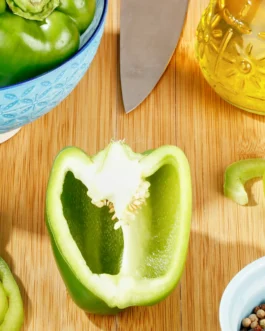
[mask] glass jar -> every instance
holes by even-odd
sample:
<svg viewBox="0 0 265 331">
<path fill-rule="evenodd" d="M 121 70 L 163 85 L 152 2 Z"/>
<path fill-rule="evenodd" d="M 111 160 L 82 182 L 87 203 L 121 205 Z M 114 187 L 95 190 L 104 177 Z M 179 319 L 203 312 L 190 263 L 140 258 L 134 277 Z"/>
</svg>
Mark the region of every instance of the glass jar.
<svg viewBox="0 0 265 331">
<path fill-rule="evenodd" d="M 197 30 L 196 47 L 196 54 L 203 74 L 208 82 L 221 97 L 230 103 L 242 109 L 255 113 L 265 115 L 265 0 L 211 0 L 209 5 L 203 14 Z"/>
</svg>

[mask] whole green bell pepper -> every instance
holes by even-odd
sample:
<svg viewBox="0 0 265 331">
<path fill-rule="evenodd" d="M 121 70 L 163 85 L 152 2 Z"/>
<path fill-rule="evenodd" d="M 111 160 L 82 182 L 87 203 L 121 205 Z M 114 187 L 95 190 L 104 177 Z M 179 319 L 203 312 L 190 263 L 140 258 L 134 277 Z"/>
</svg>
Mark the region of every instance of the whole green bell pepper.
<svg viewBox="0 0 265 331">
<path fill-rule="evenodd" d="M 19 331 L 23 323 L 24 315 L 23 308 L 23 304 L 20 293 L 19 289 L 8 266 L 2 258 L 0 258 L 0 331 Z"/>
<path fill-rule="evenodd" d="M 87 28 L 91 22 L 94 16 L 96 5 L 96 0 L 81 0 L 83 1 L 72 0 L 0 0 L 0 52 L 1 56 L 0 65 L 0 87 L 7 86 L 33 77 L 56 67 L 73 55 L 78 50 L 80 42 L 80 36 Z"/>
<path fill-rule="evenodd" d="M 111 142 L 108 148 L 89 158 L 81 149 L 72 147 L 66 148 L 57 156 L 52 169 L 48 185 L 46 200 L 46 222 L 50 237 L 55 258 L 63 279 L 74 301 L 83 309 L 89 312 L 101 314 L 114 314 L 129 306 L 142 306 L 155 304 L 170 294 L 180 279 L 185 264 L 190 228 L 192 191 L 189 164 L 183 152 L 175 146 L 166 146 L 141 154 L 134 153 L 129 146 L 121 142 Z"/>
</svg>

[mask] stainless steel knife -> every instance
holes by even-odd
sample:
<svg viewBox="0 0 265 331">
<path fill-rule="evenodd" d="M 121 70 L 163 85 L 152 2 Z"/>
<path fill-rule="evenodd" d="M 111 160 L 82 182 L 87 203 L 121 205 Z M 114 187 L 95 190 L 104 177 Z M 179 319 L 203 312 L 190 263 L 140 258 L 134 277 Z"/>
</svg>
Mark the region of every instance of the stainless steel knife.
<svg viewBox="0 0 265 331">
<path fill-rule="evenodd" d="M 121 7 L 120 47 L 120 68 L 122 92 L 124 105 L 126 113 L 134 109 L 148 96 L 155 86 L 164 72 L 173 54 L 179 39 L 185 19 L 188 4 L 188 0 L 121 0 Z"/>
</svg>

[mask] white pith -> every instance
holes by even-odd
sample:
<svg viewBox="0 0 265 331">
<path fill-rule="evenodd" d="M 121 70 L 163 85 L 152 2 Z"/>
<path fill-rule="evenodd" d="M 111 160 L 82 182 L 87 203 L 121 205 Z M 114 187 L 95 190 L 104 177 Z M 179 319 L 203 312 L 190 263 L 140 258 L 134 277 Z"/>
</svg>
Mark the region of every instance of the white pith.
<svg viewBox="0 0 265 331">
<path fill-rule="evenodd" d="M 111 213 L 115 213 L 112 217 L 113 220 L 118 219 L 114 226 L 116 230 L 123 225 L 127 225 L 135 219 L 136 210 L 143 204 L 149 196 L 148 188 L 149 190 L 150 183 L 142 178 L 142 173 L 139 159 L 130 159 L 124 150 L 122 142 L 114 142 L 109 145 L 108 152 L 104 160 L 103 165 L 95 163 L 90 166 L 89 175 L 87 173 L 87 169 L 83 169 L 79 175 L 83 183 L 88 189 L 88 195 L 94 205 L 100 208 L 104 206 L 108 205 Z"/>
<path fill-rule="evenodd" d="M 111 196 L 108 198 L 97 200 L 92 199 L 92 203 L 99 208 L 106 206 L 110 207 L 108 212 L 113 213 L 112 220 L 117 221 L 114 226 L 115 230 L 119 229 L 123 225 L 128 225 L 134 220 L 139 208 L 145 203 L 150 194 L 148 190 L 150 186 L 149 182 L 142 179 L 139 186 L 136 191 L 130 199 L 128 204 L 124 204 L 123 208 L 120 212 L 116 211 L 116 204 L 113 200 L 113 197 Z M 91 197 L 89 193 L 88 196 Z"/>
</svg>

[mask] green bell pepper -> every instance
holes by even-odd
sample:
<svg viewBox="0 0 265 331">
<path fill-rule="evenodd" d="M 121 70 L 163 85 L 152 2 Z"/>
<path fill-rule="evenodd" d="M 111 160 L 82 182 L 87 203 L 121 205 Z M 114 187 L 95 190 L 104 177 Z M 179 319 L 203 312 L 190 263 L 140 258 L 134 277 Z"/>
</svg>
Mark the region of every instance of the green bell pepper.
<svg viewBox="0 0 265 331">
<path fill-rule="evenodd" d="M 2 258 L 0 258 L 0 331 L 19 331 L 23 323 L 24 315 L 23 308 L 23 304 L 20 293 L 19 289 L 8 266 Z"/>
<path fill-rule="evenodd" d="M 87 312 L 102 314 L 114 314 L 130 306 L 140 306 L 153 305 L 168 296 L 177 284 L 181 276 L 185 263 L 190 230 L 192 191 L 189 164 L 183 152 L 175 146 L 166 146 L 140 154 L 135 153 L 124 142 L 111 142 L 108 147 L 90 158 L 78 148 L 69 147 L 61 151 L 54 162 L 48 185 L 46 199 L 46 222 L 50 237 L 55 258 L 62 277 L 74 301 Z"/>
<path fill-rule="evenodd" d="M 265 172 L 265 159 L 261 159 L 257 158 L 258 159 L 251 159 L 241 160 L 232 164 L 227 168 L 225 173 L 224 190 L 224 195 L 240 205 L 244 205 L 248 204 L 248 195 L 246 191 L 244 186 L 246 182 L 252 179 L 256 178 L 263 177 L 264 188 L 265 191 L 265 180 L 264 176 Z"/>
<path fill-rule="evenodd" d="M 73 55 L 78 50 L 80 42 L 80 36 L 87 28 L 90 24 L 94 16 L 96 5 L 96 0 L 82 0 L 82 1 L 70 0 L 0 0 L 0 52 L 1 56 L 0 67 L 0 87 L 7 86 L 36 76 L 56 67 Z"/>
</svg>

